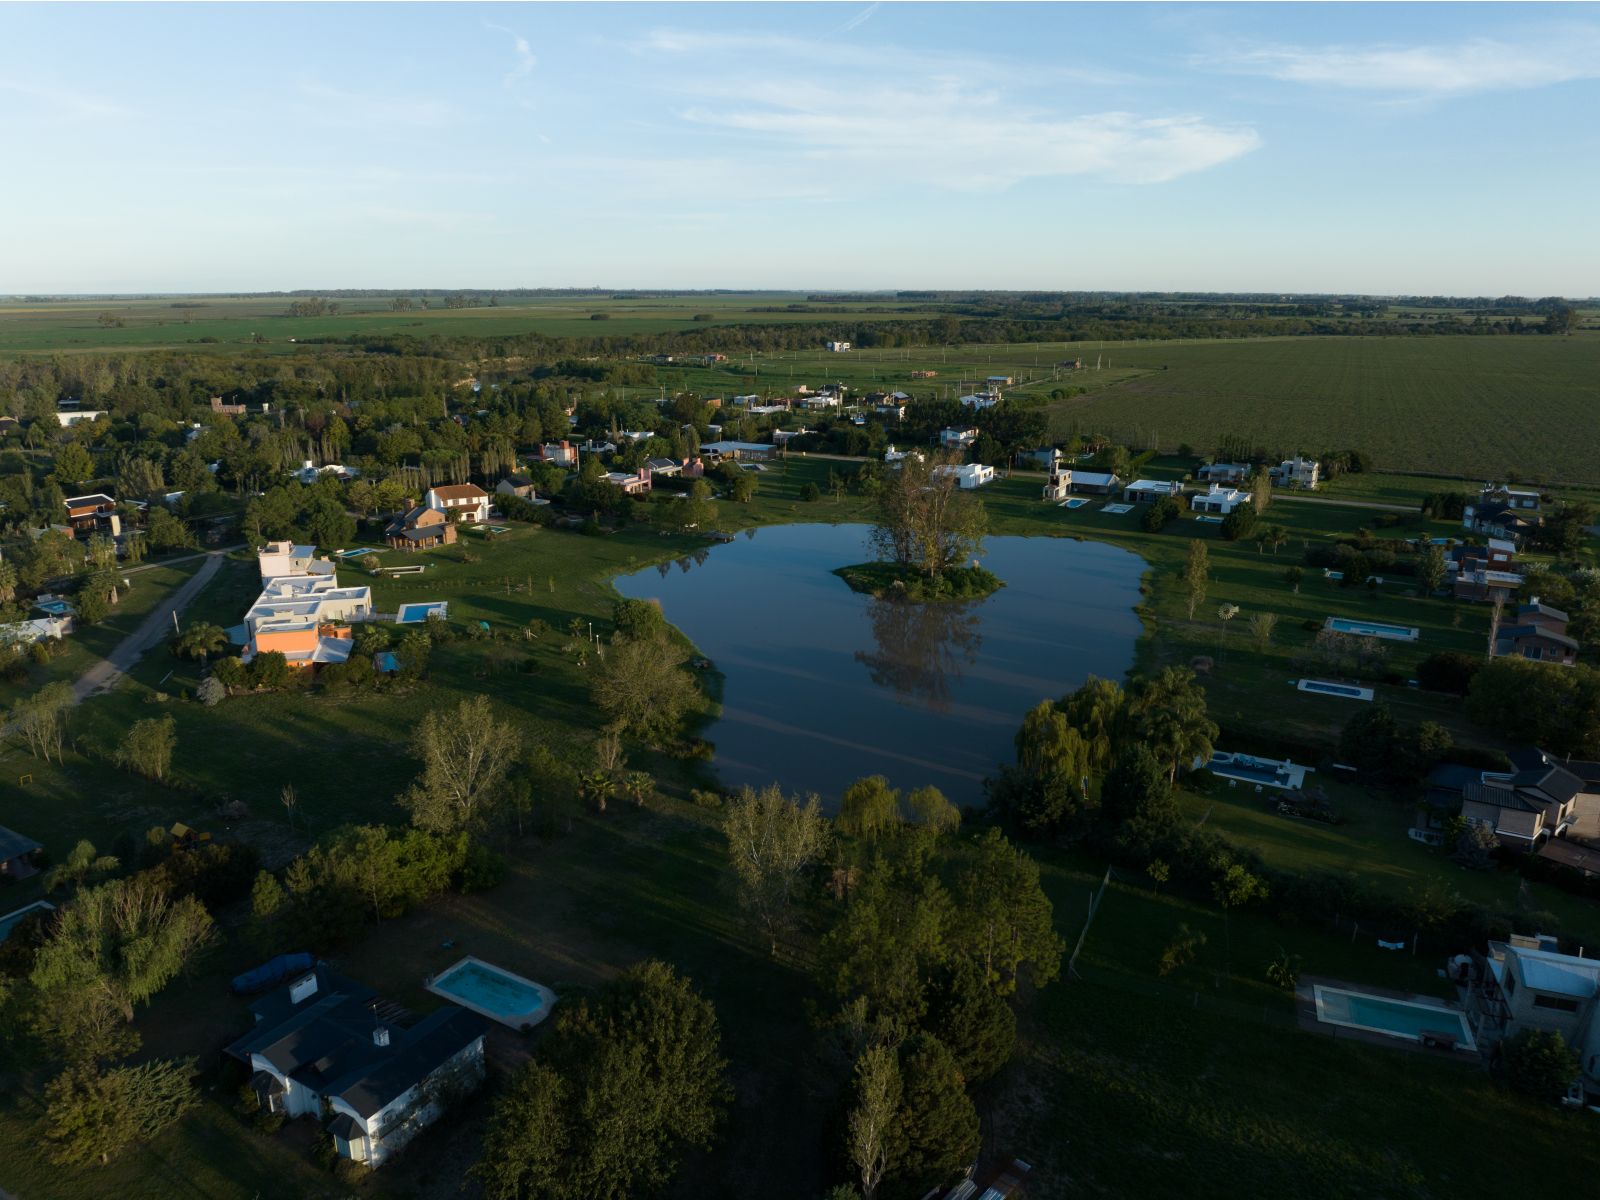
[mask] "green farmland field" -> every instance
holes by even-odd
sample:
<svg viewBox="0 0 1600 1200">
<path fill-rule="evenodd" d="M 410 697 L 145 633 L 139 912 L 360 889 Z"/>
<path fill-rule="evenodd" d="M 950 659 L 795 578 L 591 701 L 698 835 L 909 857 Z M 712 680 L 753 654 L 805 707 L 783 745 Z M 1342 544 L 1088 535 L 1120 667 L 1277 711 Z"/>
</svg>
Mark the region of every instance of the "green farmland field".
<svg viewBox="0 0 1600 1200">
<path fill-rule="evenodd" d="M 1285 339 L 1200 343 L 1140 343 L 1109 348 L 1118 370 L 1136 368 L 1139 374 L 1084 397 L 1051 402 L 1056 429 L 1079 427 L 1169 448 L 1185 442 L 1207 451 L 1224 432 L 1248 436 L 1271 450 L 1317 452 L 1342 446 L 1367 450 L 1380 467 L 1475 477 L 1498 477 L 1514 471 L 1525 478 L 1582 482 L 1600 481 L 1594 434 L 1600 415 L 1600 337 L 1510 337 Z"/>
</svg>

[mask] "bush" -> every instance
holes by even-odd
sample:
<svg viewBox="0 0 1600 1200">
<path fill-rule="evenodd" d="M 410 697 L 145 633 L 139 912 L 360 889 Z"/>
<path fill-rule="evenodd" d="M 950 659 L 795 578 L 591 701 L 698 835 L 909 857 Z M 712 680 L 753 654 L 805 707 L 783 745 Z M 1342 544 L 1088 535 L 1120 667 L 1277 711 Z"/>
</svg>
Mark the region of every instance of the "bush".
<svg viewBox="0 0 1600 1200">
<path fill-rule="evenodd" d="M 468 847 L 460 875 L 458 886 L 461 893 L 470 894 L 493 889 L 502 882 L 507 872 L 507 863 L 504 856 L 478 843 L 473 843 Z"/>
<path fill-rule="evenodd" d="M 1154 533 L 1159 532 L 1180 516 L 1180 509 L 1176 500 L 1170 497 L 1161 497 L 1142 513 L 1140 520 L 1143 531 Z"/>
<path fill-rule="evenodd" d="M 1220 527 L 1220 535 L 1224 540 L 1235 541 L 1247 539 L 1254 530 L 1257 523 L 1257 513 L 1248 504 L 1235 508 L 1225 516 Z"/>
<path fill-rule="evenodd" d="M 1573 1081 L 1578 1077 L 1578 1057 L 1559 1032 L 1526 1028 L 1505 1041 L 1502 1047 L 1503 1062 L 1507 1081 L 1514 1089 L 1532 1098 L 1552 1103 L 1562 1099 Z"/>
<path fill-rule="evenodd" d="M 818 486 L 812 482 L 807 482 L 800 490 L 799 497 L 802 501 L 809 502 L 814 502 L 820 500 L 821 496 L 821 492 Z"/>
</svg>

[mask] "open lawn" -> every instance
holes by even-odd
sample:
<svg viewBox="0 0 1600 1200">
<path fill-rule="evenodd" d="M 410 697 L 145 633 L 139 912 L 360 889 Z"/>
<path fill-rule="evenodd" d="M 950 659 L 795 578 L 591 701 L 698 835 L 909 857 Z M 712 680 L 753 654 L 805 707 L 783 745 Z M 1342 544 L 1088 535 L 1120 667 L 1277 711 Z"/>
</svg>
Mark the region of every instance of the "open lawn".
<svg viewBox="0 0 1600 1200">
<path fill-rule="evenodd" d="M 1030 1193 L 1045 1197 L 1138 1197 L 1174 1194 L 1202 1197 L 1406 1197 L 1433 1200 L 1521 1191 L 1532 1178 L 1543 1188 L 1586 1190 L 1600 1162 L 1589 1117 L 1528 1104 L 1473 1069 L 1398 1047 L 1371 1046 L 1295 1029 L 1290 995 L 1265 981 L 1264 965 L 1287 951 L 1305 973 L 1443 996 L 1436 965 L 1314 931 L 1289 929 L 1243 912 L 1226 924 L 1216 908 L 1114 881 L 1090 931 L 1079 966 L 1083 979 L 1057 984 L 1036 997 L 990 1140 L 997 1154 L 1020 1154 L 1036 1166 Z M 1101 869 L 1070 856 L 1043 852 L 1043 876 L 1057 908 L 1057 924 L 1075 939 L 1089 890 L 1098 886 Z M 1208 938 L 1194 963 L 1161 980 L 1155 964 L 1181 922 Z"/>
</svg>

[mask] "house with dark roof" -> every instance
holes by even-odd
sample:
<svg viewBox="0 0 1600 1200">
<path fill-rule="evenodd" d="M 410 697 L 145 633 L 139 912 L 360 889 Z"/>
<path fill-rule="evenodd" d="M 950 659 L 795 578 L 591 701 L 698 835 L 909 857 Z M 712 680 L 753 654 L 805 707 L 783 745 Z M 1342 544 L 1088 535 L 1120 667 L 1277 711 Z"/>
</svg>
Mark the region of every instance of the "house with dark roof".
<svg viewBox="0 0 1600 1200">
<path fill-rule="evenodd" d="M 1474 971 L 1468 987 L 1466 1015 L 1480 1048 L 1487 1051 L 1525 1029 L 1559 1033 L 1578 1056 L 1579 1072 L 1571 1098 L 1588 1106 L 1600 1104 L 1600 959 L 1561 953 L 1555 937 L 1512 935 L 1508 941 L 1489 941 L 1487 956 L 1474 956 Z"/>
<path fill-rule="evenodd" d="M 18 880 L 30 877 L 38 872 L 28 860 L 33 853 L 41 849 L 41 845 L 32 839 L 0 825 L 0 879 Z"/>
<path fill-rule="evenodd" d="M 1583 814 L 1600 806 L 1600 782 L 1587 781 L 1553 756 L 1530 746 L 1511 754 L 1512 772 L 1485 772 L 1463 785 L 1461 815 L 1472 825 L 1487 825 L 1506 847 L 1528 850 L 1553 837 L 1562 837 Z"/>
<path fill-rule="evenodd" d="M 1503 501 L 1484 501 L 1463 507 L 1462 527 L 1478 533 L 1510 541 L 1519 547 L 1538 531 L 1541 522 L 1539 514 L 1517 509 Z"/>
<path fill-rule="evenodd" d="M 495 489 L 497 495 L 506 496 L 511 496 L 530 501 L 534 500 L 536 496 L 535 485 L 532 479 L 527 476 L 518 474 L 511 474 L 500 480 Z"/>
<path fill-rule="evenodd" d="M 1579 643 L 1567 634 L 1568 613 L 1542 603 L 1535 597 L 1530 603 L 1518 606 L 1514 618 L 1495 627 L 1491 640 L 1490 657 L 1512 656 L 1565 666 L 1575 666 Z"/>
<path fill-rule="evenodd" d="M 394 1006 L 383 1003 L 370 989 L 319 964 L 251 1004 L 255 1026 L 224 1051 L 250 1069 L 250 1086 L 263 1110 L 293 1118 L 308 1116 L 326 1127 L 340 1156 L 373 1166 L 381 1165 L 421 1130 L 480 1086 L 484 1078 L 486 1022 L 478 1015 L 452 1004 L 410 1024 Z"/>
<path fill-rule="evenodd" d="M 409 550 L 429 549 L 439 545 L 454 544 L 457 538 L 455 525 L 443 511 L 426 506 L 415 506 L 395 515 L 385 528 L 385 541 L 391 548 Z"/>
</svg>

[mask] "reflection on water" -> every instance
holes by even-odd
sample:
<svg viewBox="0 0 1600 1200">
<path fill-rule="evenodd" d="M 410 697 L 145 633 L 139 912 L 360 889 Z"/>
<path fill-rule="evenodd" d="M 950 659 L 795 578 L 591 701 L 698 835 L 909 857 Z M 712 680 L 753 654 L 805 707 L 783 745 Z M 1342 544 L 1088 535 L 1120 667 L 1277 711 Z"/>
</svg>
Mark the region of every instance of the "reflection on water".
<svg viewBox="0 0 1600 1200">
<path fill-rule="evenodd" d="M 872 682 L 895 693 L 898 700 L 915 699 L 924 701 L 937 712 L 949 711 L 952 685 L 962 677 L 965 667 L 975 664 L 982 642 L 979 619 L 974 609 L 985 602 L 922 604 L 870 599 L 866 608 L 874 643 L 872 651 L 856 650 L 855 660 L 867 667 Z"/>
<path fill-rule="evenodd" d="M 740 539 L 615 580 L 623 596 L 660 600 L 665 613 L 724 674 L 723 713 L 705 734 L 716 746 L 716 768 L 727 786 L 779 782 L 792 791 L 817 791 L 830 806 L 852 779 L 883 772 L 899 787 L 935 784 L 958 803 L 982 803 L 981 780 L 1012 755 L 1012 735 L 1028 707 L 1074 689 L 1089 673 L 1120 679 L 1131 662 L 1139 625 L 1134 613 L 1143 561 L 1117 547 L 1061 539 L 989 538 L 984 563 L 1008 585 L 980 602 L 924 605 L 877 601 L 852 591 L 831 571 L 869 557 L 863 526 L 793 525 L 763 528 L 759 540 Z"/>
</svg>

